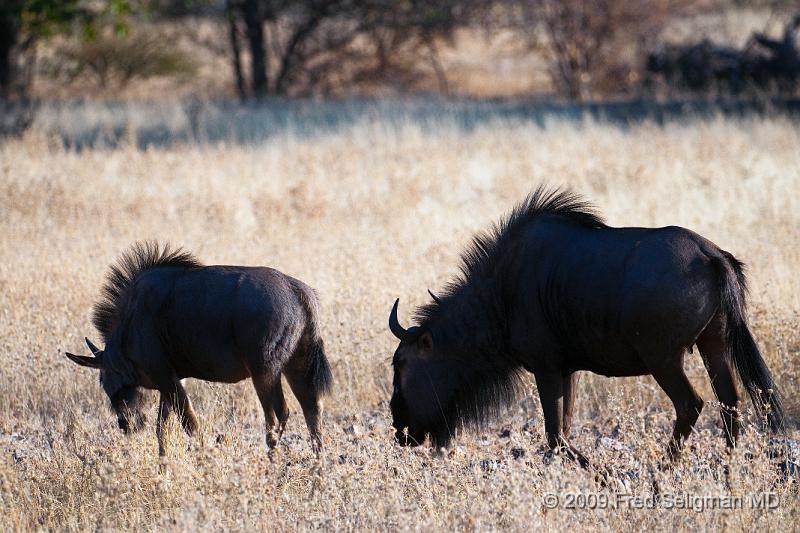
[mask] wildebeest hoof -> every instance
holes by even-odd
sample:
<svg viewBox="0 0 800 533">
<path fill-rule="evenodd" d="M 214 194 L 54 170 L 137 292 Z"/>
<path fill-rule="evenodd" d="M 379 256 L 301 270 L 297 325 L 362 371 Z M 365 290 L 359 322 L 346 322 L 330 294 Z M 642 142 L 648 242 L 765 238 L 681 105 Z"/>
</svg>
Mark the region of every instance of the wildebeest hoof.
<svg viewBox="0 0 800 533">
<path fill-rule="evenodd" d="M 558 455 L 558 448 L 554 448 L 549 450 L 544 454 L 543 458 L 543 462 L 545 465 L 549 465 L 553 460 L 556 455 Z"/>
<path fill-rule="evenodd" d="M 606 467 L 595 467 L 595 473 L 594 478 L 596 483 L 600 484 L 600 487 L 605 488 L 612 484 L 612 482 L 616 480 L 616 478 L 613 474 L 612 470 Z"/>
<path fill-rule="evenodd" d="M 450 457 L 454 454 L 454 450 L 444 447 L 437 447 L 431 449 L 430 456 L 434 458 L 442 459 Z"/>
<path fill-rule="evenodd" d="M 194 436 L 197 432 L 199 428 L 199 423 L 195 417 L 188 417 L 183 420 L 182 426 L 185 432 L 189 437 Z"/>
<path fill-rule="evenodd" d="M 781 462 L 777 465 L 779 474 L 778 482 L 800 482 L 800 463 L 788 459 Z"/>
<path fill-rule="evenodd" d="M 659 472 L 668 472 L 673 470 L 674 464 L 678 457 L 672 456 L 674 457 L 667 456 L 662 460 L 657 462 L 657 468 Z"/>
</svg>

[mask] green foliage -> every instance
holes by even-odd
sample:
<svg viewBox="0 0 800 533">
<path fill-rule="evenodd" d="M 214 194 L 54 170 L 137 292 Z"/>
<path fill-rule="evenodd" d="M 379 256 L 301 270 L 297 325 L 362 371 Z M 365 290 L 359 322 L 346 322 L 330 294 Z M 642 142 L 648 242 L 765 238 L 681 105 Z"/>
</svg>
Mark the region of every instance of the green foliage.
<svg viewBox="0 0 800 533">
<path fill-rule="evenodd" d="M 62 1 L 44 0 L 26 0 L 21 2 L 19 16 L 21 33 L 41 38 L 47 38 L 68 29 L 74 20 L 88 19 L 90 15 L 89 11 L 82 7 L 80 0 L 66 0 Z"/>
<path fill-rule="evenodd" d="M 101 1 L 79 0 L 10 0 L 0 7 L 0 17 L 12 20 L 21 39 L 32 41 L 51 38 L 55 35 L 76 30 L 88 40 L 97 36 L 99 26 L 111 26 L 116 34 L 123 35 L 129 31 L 130 17 L 138 8 L 129 0 L 107 0 Z M 144 5 L 140 10 L 144 11 Z"/>
<path fill-rule="evenodd" d="M 89 40 L 82 40 L 63 51 L 62 58 L 64 62 L 63 69 L 73 78 L 85 73 L 92 74 L 100 87 L 115 86 L 120 89 L 133 79 L 145 79 L 159 76 L 188 77 L 196 71 L 197 66 L 194 60 L 184 52 L 167 36 L 140 31 L 132 31 L 121 35 L 116 32 L 100 34 Z"/>
<path fill-rule="evenodd" d="M 196 65 L 166 37 L 136 31 L 136 24 L 158 8 L 156 0 L 11 0 L 0 5 L 0 22 L 4 21 L 12 30 L 11 38 L 7 44 L 7 51 L 16 48 L 23 61 L 34 61 L 35 54 L 25 55 L 35 43 L 47 40 L 59 34 L 69 34 L 73 36 L 71 45 L 63 47 L 59 54 L 57 71 L 72 78 L 86 72 L 93 74 L 101 87 L 110 84 L 120 88 L 132 79 L 165 75 L 184 76 L 194 72 Z"/>
</svg>

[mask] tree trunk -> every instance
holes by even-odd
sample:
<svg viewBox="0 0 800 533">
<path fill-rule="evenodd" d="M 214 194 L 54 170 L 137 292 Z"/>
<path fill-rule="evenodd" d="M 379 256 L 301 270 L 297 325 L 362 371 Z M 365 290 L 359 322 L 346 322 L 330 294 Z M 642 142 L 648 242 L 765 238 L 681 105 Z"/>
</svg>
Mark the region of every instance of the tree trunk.
<svg viewBox="0 0 800 533">
<path fill-rule="evenodd" d="M 266 96 L 268 89 L 266 52 L 264 44 L 263 24 L 264 20 L 260 9 L 258 0 L 244 0 L 243 11 L 244 18 L 251 56 L 251 83 L 252 95 L 256 98 L 262 98 Z"/>
<path fill-rule="evenodd" d="M 235 15 L 231 4 L 231 0 L 226 0 L 226 11 L 229 27 L 229 34 L 232 56 L 231 60 L 235 78 L 238 98 L 242 101 L 246 99 L 246 92 L 241 63 L 241 52 L 238 32 Z"/>
<path fill-rule="evenodd" d="M 431 38 L 425 37 L 425 44 L 429 51 L 431 63 L 437 78 L 438 85 L 440 93 L 444 94 L 446 96 L 450 96 L 449 86 L 445 72 L 441 62 L 435 42 Z"/>
<path fill-rule="evenodd" d="M 298 56 L 302 48 L 304 42 L 315 30 L 327 13 L 326 8 L 322 7 L 321 9 L 310 14 L 308 18 L 297 28 L 287 44 L 281 62 L 281 66 L 276 78 L 275 89 L 275 94 L 284 95 L 287 93 L 289 84 L 294 73 L 294 69 L 298 60 Z"/>
<path fill-rule="evenodd" d="M 14 79 L 14 49 L 17 39 L 17 24 L 10 8 L 0 8 L 0 97 L 7 97 L 11 96 Z"/>
</svg>

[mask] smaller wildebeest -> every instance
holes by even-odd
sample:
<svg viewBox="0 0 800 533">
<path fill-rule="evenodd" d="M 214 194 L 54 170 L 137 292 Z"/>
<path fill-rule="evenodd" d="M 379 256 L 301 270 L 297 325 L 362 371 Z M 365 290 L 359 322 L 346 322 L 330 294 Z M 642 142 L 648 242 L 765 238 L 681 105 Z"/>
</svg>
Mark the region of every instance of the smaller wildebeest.
<svg viewBox="0 0 800 533">
<path fill-rule="evenodd" d="M 86 339 L 93 356 L 66 354 L 75 364 L 100 369 L 100 381 L 118 418 L 119 427 L 125 432 L 140 429 L 144 424 L 142 388 L 158 390 L 160 395 L 156 427 L 160 455 L 164 455 L 163 427 L 172 409 L 176 411 L 186 432 L 191 435 L 197 429 L 197 419 L 181 380 L 187 377 L 231 384 L 251 377 L 265 415 L 267 445 L 272 449 L 280 439 L 289 415 L 281 385 L 281 373 L 285 376 L 303 411 L 315 451 L 321 448 L 320 418 L 322 407 L 321 397 L 331 388 L 332 377 L 320 335 L 317 298 L 312 288 L 300 281 L 271 268 L 236 266 L 203 266 L 191 253 L 150 242 L 135 244 L 110 270 L 100 300 L 94 307 L 93 322 L 105 342 L 102 350 Z"/>
<path fill-rule="evenodd" d="M 782 427 L 783 411 L 773 380 L 746 323 L 744 265 L 701 235 L 679 227 L 647 228 L 607 226 L 589 205 L 572 192 L 539 188 L 488 234 L 478 235 L 463 257 L 462 274 L 416 313 L 419 325 L 405 329 L 398 322 L 396 301 L 389 317 L 390 330 L 400 341 L 393 358 L 393 393 L 390 404 L 396 440 L 413 446 L 429 438 L 436 447 L 446 445 L 461 425 L 480 425 L 513 399 L 522 369 L 533 373 L 543 409 L 547 442 L 552 451 L 562 450 L 586 468 L 589 461 L 567 442 L 578 371 L 586 370 L 608 376 L 652 375 L 673 402 L 677 417 L 667 455 L 673 459 L 688 436 L 704 405 L 683 370 L 684 354 L 697 344 L 720 404 L 727 444 L 733 448 L 739 431 L 738 396 L 733 368 L 740 376 L 759 414 L 765 416 L 774 431 Z"/>
</svg>

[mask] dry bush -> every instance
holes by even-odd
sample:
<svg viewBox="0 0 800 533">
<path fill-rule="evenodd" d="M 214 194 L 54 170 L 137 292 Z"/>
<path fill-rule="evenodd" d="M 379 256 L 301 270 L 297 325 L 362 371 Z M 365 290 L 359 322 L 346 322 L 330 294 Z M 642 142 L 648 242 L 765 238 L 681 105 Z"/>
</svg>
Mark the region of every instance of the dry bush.
<svg viewBox="0 0 800 533">
<path fill-rule="evenodd" d="M 623 0 L 606 0 L 591 2 L 580 0 L 523 0 L 520 4 L 524 26 L 533 45 L 543 49 L 551 62 L 551 78 L 559 93 L 571 99 L 582 100 L 611 95 L 623 95 L 633 90 L 640 82 L 645 53 L 671 18 L 680 14 L 687 4 L 684 0 L 649 0 L 641 2 L 630 2 Z"/>
<path fill-rule="evenodd" d="M 173 36 L 146 30 L 138 30 L 126 35 L 117 35 L 110 33 L 101 34 L 89 39 L 78 39 L 65 44 L 42 68 L 51 75 L 70 83 L 81 77 L 91 79 L 96 88 L 102 90 L 110 89 L 117 91 L 124 89 L 133 80 L 145 80 L 156 77 L 164 77 L 185 80 L 194 75 L 198 65 L 190 56 L 178 46 Z"/>
<path fill-rule="evenodd" d="M 492 121 L 467 131 L 445 121 L 425 128 L 412 123 L 378 117 L 312 137 L 285 133 L 253 146 L 181 146 L 168 150 L 64 150 L 38 134 L 0 145 L 0 473 L 0 526 L 4 529 L 183 529 L 495 530 L 792 529 L 798 520 L 797 483 L 781 483 L 774 460 L 766 458 L 767 437 L 756 430 L 749 406 L 742 444 L 731 459 L 726 454 L 712 393 L 698 354 L 688 356 L 688 374 L 708 402 L 682 460 L 669 473 L 657 471 L 675 413 L 651 378 L 610 379 L 587 374 L 580 383 L 573 441 L 593 460 L 613 468 L 620 480 L 605 490 L 572 463 L 543 463 L 544 440 L 540 409 L 532 382 L 508 413 L 481 432 L 462 435 L 443 457 L 425 449 L 401 449 L 392 443 L 387 404 L 391 389 L 389 360 L 396 343 L 385 324 L 392 301 L 401 296 L 403 319 L 457 271 L 458 253 L 473 232 L 489 225 L 540 182 L 569 185 L 598 204 L 612 225 L 683 225 L 702 233 L 749 264 L 753 331 L 786 397 L 793 438 L 798 439 L 800 265 L 800 128 L 784 119 L 715 120 L 620 128 L 602 124 L 554 122 L 543 128 L 520 122 Z M 73 366 L 61 352 L 81 349 L 83 334 L 93 336 L 89 312 L 109 263 L 134 240 L 150 237 L 185 245 L 209 263 L 272 265 L 319 288 L 323 304 L 323 328 L 337 383 L 324 417 L 326 449 L 318 460 L 311 453 L 296 402 L 284 440 L 272 458 L 266 453 L 261 409 L 250 384 L 225 385 L 188 381 L 203 428 L 190 440 L 171 424 L 167 475 L 158 475 L 153 427 L 127 438 L 118 432 L 94 372 Z M 775 510 L 599 509 L 545 509 L 542 494 L 580 491 L 651 496 L 655 479 L 663 492 L 715 495 L 776 491 L 781 505 Z M 732 473 L 730 489 L 724 480 L 726 464 Z"/>
</svg>

